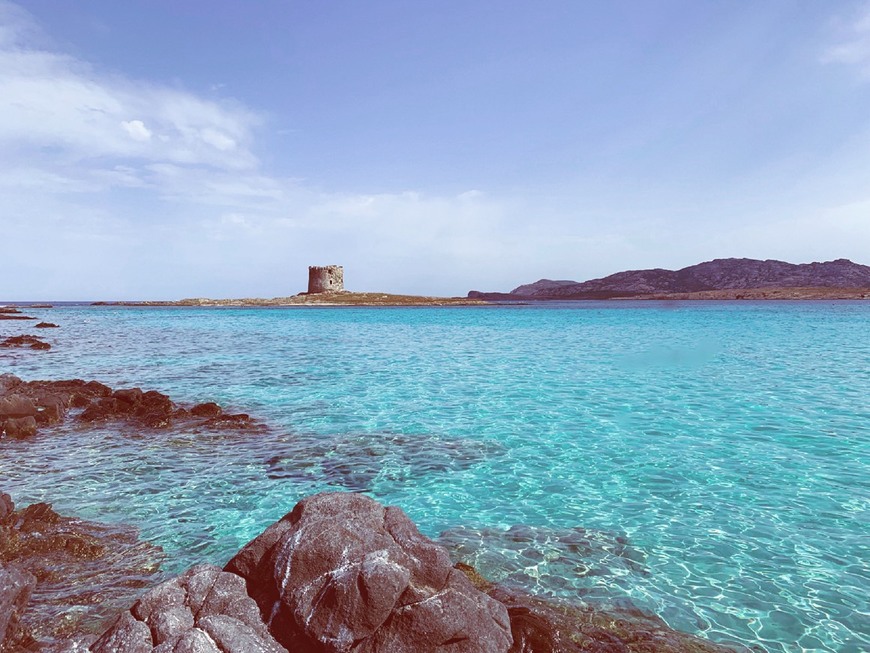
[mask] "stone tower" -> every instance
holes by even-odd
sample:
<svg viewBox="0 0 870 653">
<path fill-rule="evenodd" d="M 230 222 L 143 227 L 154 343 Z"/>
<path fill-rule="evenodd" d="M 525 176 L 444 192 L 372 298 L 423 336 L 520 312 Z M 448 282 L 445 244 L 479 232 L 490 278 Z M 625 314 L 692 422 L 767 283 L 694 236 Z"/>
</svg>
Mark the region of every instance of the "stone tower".
<svg viewBox="0 0 870 653">
<path fill-rule="evenodd" d="M 341 292 L 344 290 L 343 281 L 343 267 L 336 265 L 329 265 L 327 266 L 309 266 L 309 271 L 308 294 L 313 294 L 331 292 Z"/>
</svg>

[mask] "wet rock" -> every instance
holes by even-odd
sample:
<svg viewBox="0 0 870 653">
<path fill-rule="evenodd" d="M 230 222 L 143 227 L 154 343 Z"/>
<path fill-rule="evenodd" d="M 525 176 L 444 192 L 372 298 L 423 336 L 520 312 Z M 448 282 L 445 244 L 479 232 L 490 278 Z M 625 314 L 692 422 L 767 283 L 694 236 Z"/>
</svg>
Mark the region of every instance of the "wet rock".
<svg viewBox="0 0 870 653">
<path fill-rule="evenodd" d="M 222 414 L 216 417 L 209 419 L 202 423 L 203 427 L 214 429 L 240 429 L 245 430 L 262 428 L 247 414 L 241 413 L 239 414 Z"/>
<path fill-rule="evenodd" d="M 143 396 L 143 391 L 139 388 L 133 388 L 129 389 L 120 389 L 113 392 L 111 396 L 122 404 L 129 405 L 132 409 L 141 403 Z"/>
<path fill-rule="evenodd" d="M 6 436 L 13 438 L 25 438 L 35 435 L 37 431 L 37 420 L 32 416 L 27 416 L 18 418 L 7 418 L 3 424 L 2 429 Z"/>
<path fill-rule="evenodd" d="M 17 418 L 36 415 L 38 411 L 33 399 L 22 394 L 9 394 L 4 396 L 0 397 L 0 417 Z"/>
<path fill-rule="evenodd" d="M 164 556 L 160 548 L 139 540 L 135 529 L 122 525 L 105 525 L 59 516 L 49 504 L 38 503 L 16 511 L 8 495 L 0 495 L 0 565 L 13 566 L 32 575 L 36 580 L 30 604 L 21 619 L 21 626 L 35 642 L 32 648 L 11 650 L 48 650 L 59 642 L 69 640 L 93 640 L 120 611 L 129 606 L 158 570 Z"/>
<path fill-rule="evenodd" d="M 58 328 L 58 325 L 53 323 L 47 322 L 41 322 L 37 324 L 36 323 L 35 328 Z"/>
<path fill-rule="evenodd" d="M 22 638 L 27 636 L 19 631 L 19 623 L 30 599 L 31 594 L 36 584 L 36 580 L 34 576 L 26 571 L 12 567 L 5 567 L 0 563 L 0 651 L 10 651 L 20 647 Z"/>
<path fill-rule="evenodd" d="M 587 598 L 605 597 L 607 590 L 599 580 L 604 576 L 616 582 L 630 584 L 632 577 L 646 574 L 643 552 L 632 546 L 625 536 L 617 533 L 581 528 L 534 527 L 523 525 L 516 525 L 506 529 L 493 527 L 477 528 L 459 526 L 443 531 L 437 541 L 448 549 L 454 558 L 479 570 L 484 576 L 504 585 L 520 588 L 534 588 L 534 593 L 546 596 L 574 597 L 579 594 Z"/>
<path fill-rule="evenodd" d="M 9 337 L 0 342 L 0 347 L 4 347 L 8 348 L 15 347 L 28 347 L 35 350 L 50 350 L 52 345 L 34 336 L 25 335 Z M 21 318 L 24 319 L 33 319 L 31 318 Z"/>
<path fill-rule="evenodd" d="M 244 577 L 274 637 L 291 651 L 421 653 L 431 651 L 482 652 L 507 651 L 512 641 L 506 608 L 473 587 L 464 574 L 452 567 L 446 550 L 421 535 L 400 508 L 384 506 L 362 495 L 343 493 L 322 493 L 303 500 L 286 516 L 248 544 L 225 568 Z"/>
<path fill-rule="evenodd" d="M 190 414 L 198 417 L 209 418 L 219 417 L 222 413 L 222 409 L 216 402 L 207 402 L 205 403 L 197 404 L 190 409 Z"/>
<path fill-rule="evenodd" d="M 210 565 L 197 565 L 178 577 L 165 582 L 147 592 L 104 633 L 89 649 L 94 653 L 139 653 L 185 651 L 216 651 L 222 653 L 286 653 L 285 649 L 275 641 L 261 618 L 257 604 L 246 593 L 245 581 L 239 576 Z"/>
<path fill-rule="evenodd" d="M 514 642 L 512 653 L 734 653 L 735 649 L 714 644 L 694 636 L 671 629 L 658 617 L 638 609 L 627 606 L 602 608 L 594 605 L 578 605 L 551 599 L 543 599 L 503 588 L 495 588 L 489 595 L 507 606 Z"/>
<path fill-rule="evenodd" d="M 0 314 L 19 314 L 22 312 L 15 307 L 3 306 L 0 309 Z"/>
<path fill-rule="evenodd" d="M 37 318 L 27 316 L 14 314 L 0 313 L 0 320 L 33 320 Z M 18 310 L 16 313 L 20 313 Z"/>
</svg>

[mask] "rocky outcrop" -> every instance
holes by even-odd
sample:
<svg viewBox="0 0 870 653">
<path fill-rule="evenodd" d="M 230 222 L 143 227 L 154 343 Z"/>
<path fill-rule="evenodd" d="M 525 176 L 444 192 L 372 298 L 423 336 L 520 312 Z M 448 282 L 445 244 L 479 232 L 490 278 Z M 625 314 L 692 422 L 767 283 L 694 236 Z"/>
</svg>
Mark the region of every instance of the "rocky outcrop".
<svg viewBox="0 0 870 653">
<path fill-rule="evenodd" d="M 641 296 L 655 294 L 692 293 L 717 290 L 772 288 L 870 288 L 870 266 L 860 265 L 845 259 L 805 264 L 792 264 L 780 261 L 730 258 L 713 260 L 677 270 L 655 269 L 624 271 L 602 278 L 583 282 L 542 279 L 534 283 L 519 286 L 507 294 L 471 292 L 468 297 L 486 299 L 598 299 Z"/>
<path fill-rule="evenodd" d="M 133 388 L 115 390 L 99 382 L 82 380 L 25 382 L 11 375 L 0 375 L 0 435 L 19 438 L 33 436 L 40 427 L 60 423 L 69 415 L 82 424 L 111 421 L 122 421 L 129 426 L 144 429 L 167 429 L 174 426 L 184 429 L 233 430 L 263 430 L 263 426 L 246 414 L 224 414 L 220 406 L 212 402 L 195 406 L 191 409 L 179 406 L 163 393 Z"/>
<path fill-rule="evenodd" d="M 506 607 L 475 589 L 465 575 L 452 567 L 447 551 L 421 535 L 400 508 L 385 507 L 362 495 L 326 492 L 303 500 L 287 515 L 240 551 L 224 568 L 245 578 L 250 592 L 275 638 L 290 651 L 423 653 L 431 651 L 507 652 L 512 641 Z"/>
<path fill-rule="evenodd" d="M 139 540 L 135 529 L 121 525 L 105 525 L 60 516 L 46 503 L 36 503 L 17 511 L 8 495 L 0 493 L 0 641 L 4 640 L 3 631 L 5 622 L 5 647 L 0 645 L 0 651 L 46 650 L 58 642 L 80 639 L 87 641 L 105 627 L 105 621 L 131 602 L 136 593 L 149 583 L 163 560 L 162 549 Z"/>
<path fill-rule="evenodd" d="M 6 348 L 21 347 L 28 347 L 35 350 L 51 350 L 51 345 L 37 337 L 28 335 L 6 337 L 4 340 L 0 341 L 0 347 Z"/>
<path fill-rule="evenodd" d="M 47 322 L 41 322 L 37 324 L 36 323 L 35 328 L 58 328 L 58 325 L 53 323 Z"/>
<path fill-rule="evenodd" d="M 93 653 L 188 653 L 288 653 L 272 637 L 260 616 L 258 606 L 247 594 L 244 579 L 212 565 L 197 565 L 178 577 L 165 582 L 147 592 L 106 631 L 90 649 Z"/>
</svg>

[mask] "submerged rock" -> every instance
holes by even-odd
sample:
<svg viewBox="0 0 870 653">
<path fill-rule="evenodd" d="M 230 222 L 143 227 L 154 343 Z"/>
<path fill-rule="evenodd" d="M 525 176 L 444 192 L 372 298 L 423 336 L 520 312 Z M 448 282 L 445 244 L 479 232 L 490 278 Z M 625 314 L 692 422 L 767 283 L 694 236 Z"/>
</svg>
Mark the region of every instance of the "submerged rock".
<svg viewBox="0 0 870 653">
<path fill-rule="evenodd" d="M 422 434 L 378 433 L 374 434 L 339 436 L 327 439 L 298 436 L 288 446 L 287 452 L 275 456 L 266 461 L 268 478 L 324 481 L 356 491 L 368 491 L 376 481 L 403 482 L 433 473 L 458 472 L 503 454 L 504 446 L 496 442 Z"/>
<path fill-rule="evenodd" d="M 36 580 L 34 576 L 26 571 L 15 567 L 5 567 L 0 563 L 0 651 L 10 651 L 29 644 L 29 636 L 18 627 L 21 617 L 29 602 L 31 594 L 36 584 Z"/>
<path fill-rule="evenodd" d="M 148 591 L 105 632 L 89 649 L 94 653 L 131 653 L 187 651 L 201 653 L 288 653 L 274 639 L 261 618 L 257 605 L 247 594 L 244 579 L 212 565 L 197 565 L 178 577 L 165 582 Z"/>
<path fill-rule="evenodd" d="M 509 528 L 456 526 L 441 533 L 437 541 L 449 549 L 454 558 L 479 570 L 484 576 L 502 584 L 520 588 L 542 596 L 593 597 L 595 593 L 607 593 L 607 587 L 602 585 L 601 577 L 624 582 L 633 575 L 646 574 L 643 552 L 633 547 L 625 536 L 621 534 L 578 527 L 570 528 L 536 527 L 516 525 Z"/>
<path fill-rule="evenodd" d="M 482 652 L 507 651 L 512 641 L 505 607 L 474 588 L 470 581 L 451 565 L 446 550 L 421 535 L 400 508 L 384 506 L 362 495 L 343 493 L 323 493 L 303 500 L 287 515 L 246 546 L 224 568 L 243 577 L 274 637 L 291 651 L 423 653 L 431 651 Z"/>
<path fill-rule="evenodd" d="M 88 641 L 105 628 L 106 622 L 131 602 L 136 593 L 151 582 L 163 559 L 162 549 L 139 540 L 137 530 L 123 525 L 107 525 L 59 516 L 47 503 L 37 503 L 17 511 L 8 495 L 0 495 L 0 567 L 15 569 L 34 579 L 31 601 L 26 609 L 19 607 L 16 613 L 20 619 L 14 646 L 6 650 L 46 650 L 64 640 Z M 0 613 L 5 600 L 0 596 Z"/>
</svg>

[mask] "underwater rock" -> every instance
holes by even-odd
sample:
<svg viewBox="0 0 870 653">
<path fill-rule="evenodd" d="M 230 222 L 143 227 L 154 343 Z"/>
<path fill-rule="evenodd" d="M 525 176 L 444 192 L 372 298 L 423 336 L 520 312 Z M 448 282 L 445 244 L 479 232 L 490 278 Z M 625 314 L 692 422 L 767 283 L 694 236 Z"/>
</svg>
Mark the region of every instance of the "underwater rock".
<svg viewBox="0 0 870 653">
<path fill-rule="evenodd" d="M 389 433 L 339 436 L 330 438 L 297 436 L 288 446 L 287 451 L 266 461 L 268 478 L 324 481 L 356 491 L 368 491 L 376 480 L 401 482 L 435 473 L 458 472 L 503 454 L 504 446 L 497 442 L 464 438 L 449 438 L 432 435 L 412 435 Z"/>
<path fill-rule="evenodd" d="M 287 515 L 242 549 L 224 569 L 244 577 L 274 637 L 291 651 L 420 653 L 447 650 L 459 652 L 507 652 L 511 641 L 506 607 L 475 589 L 463 573 L 452 567 L 446 550 L 422 535 L 400 508 L 386 507 L 362 495 L 346 493 L 323 493 L 304 499 Z"/>
<path fill-rule="evenodd" d="M 16 511 L 8 495 L 0 495 L 0 566 L 13 567 L 32 576 L 35 580 L 30 603 L 22 615 L 19 628 L 21 639 L 13 650 L 45 650 L 61 641 L 90 640 L 105 627 L 106 622 L 132 601 L 138 591 L 149 584 L 164 558 L 161 548 L 139 540 L 137 531 L 130 526 L 101 524 L 60 516 L 47 503 L 38 503 Z"/>
<path fill-rule="evenodd" d="M 447 548 L 454 558 L 479 570 L 484 576 L 507 586 L 514 586 L 545 596 L 587 596 L 601 588 L 600 577 L 625 578 L 632 574 L 646 574 L 644 554 L 632 546 L 624 535 L 580 527 L 568 528 L 536 527 L 516 525 L 506 529 L 493 527 L 479 528 L 460 526 L 444 530 L 437 541 Z"/>
<path fill-rule="evenodd" d="M 263 622 L 257 604 L 246 593 L 245 581 L 238 575 L 226 572 L 212 565 L 197 565 L 181 575 L 151 589 L 114 623 L 89 649 L 94 653 L 123 653 L 189 651 L 223 653 L 288 653 L 274 639 Z"/>
<path fill-rule="evenodd" d="M 23 570 L 13 567 L 5 567 L 0 563 L 0 651 L 10 651 L 23 646 L 28 638 L 26 632 L 21 632 L 19 628 L 20 619 L 28 604 L 32 591 L 36 584 L 36 580 L 33 575 Z"/>
</svg>

